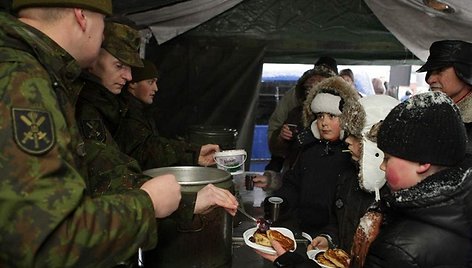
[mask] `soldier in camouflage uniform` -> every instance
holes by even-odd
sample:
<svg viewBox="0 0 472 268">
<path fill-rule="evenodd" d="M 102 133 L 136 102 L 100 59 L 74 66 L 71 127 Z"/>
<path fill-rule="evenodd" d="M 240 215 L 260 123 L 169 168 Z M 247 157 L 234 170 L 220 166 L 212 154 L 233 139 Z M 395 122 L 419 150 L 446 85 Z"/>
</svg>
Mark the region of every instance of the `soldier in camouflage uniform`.
<svg viewBox="0 0 472 268">
<path fill-rule="evenodd" d="M 94 194 L 107 194 L 137 187 L 148 178 L 141 174 L 141 170 L 134 159 L 120 151 L 111 134 L 120 128 L 120 121 L 124 110 L 120 103 L 116 94 L 120 93 L 125 83 L 131 80 L 131 66 L 142 66 L 142 62 L 139 57 L 138 50 L 140 40 L 139 33 L 134 29 L 125 23 L 130 23 L 122 18 L 114 18 L 107 21 L 105 27 L 105 41 L 102 46 L 97 60 L 82 77 L 85 81 L 85 85 L 79 96 L 76 116 L 80 130 L 85 141 L 87 155 L 86 159 L 89 177 L 88 183 Z M 219 188 L 212 185 L 208 185 L 196 193 L 184 193 L 177 213 L 172 216 L 180 220 L 191 220 L 194 213 L 199 214 L 206 213 L 217 206 L 221 206 L 234 216 L 237 203 L 235 198 L 228 190 Z M 212 146 L 218 145 L 209 145 L 210 149 L 214 150 Z"/>
<path fill-rule="evenodd" d="M 85 176 L 80 164 L 84 155 L 84 150 L 75 119 L 75 102 L 82 85 L 77 79 L 82 69 L 88 67 L 96 58 L 103 38 L 104 16 L 112 11 L 111 0 L 12 0 L 12 9 L 18 12 L 19 19 L 5 13 L 0 13 L 0 171 L 0 267 L 110 267 L 135 253 L 138 247 L 149 249 L 156 245 L 157 235 L 155 217 L 166 217 L 176 209 L 180 200 L 180 186 L 171 174 L 148 180 L 140 189 L 130 190 L 123 194 L 112 194 L 93 199 L 87 194 Z"/>
<path fill-rule="evenodd" d="M 147 105 L 152 104 L 155 93 L 158 89 L 157 82 L 158 72 L 154 64 L 148 60 L 144 60 L 144 67 L 132 67 L 132 80 L 121 94 L 123 102 L 126 106 L 124 110 L 123 117 L 120 121 L 120 126 L 113 135 L 121 150 L 136 159 L 143 169 L 179 165 L 190 165 L 194 164 L 194 155 L 200 151 L 198 159 L 198 164 L 205 166 L 214 164 L 214 152 L 220 148 L 216 145 L 208 144 L 201 147 L 193 145 L 182 140 L 172 139 L 165 138 L 159 135 L 154 119 L 147 114 L 145 109 Z M 132 135 L 129 134 L 132 129 Z"/>
<path fill-rule="evenodd" d="M 138 187 L 150 178 L 144 175 L 137 161 L 121 151 L 113 139 L 109 130 L 115 131 L 120 122 L 121 106 L 116 97 L 106 86 L 118 92 L 125 83 L 131 79 L 130 65 L 142 66 L 142 62 L 137 52 L 140 41 L 139 33 L 130 27 L 114 20 L 106 20 L 104 33 L 105 39 L 96 62 L 89 69 L 90 71 L 83 72 L 81 77 L 85 82 L 77 103 L 76 117 L 79 125 L 79 130 L 85 140 L 85 149 L 87 153 L 85 159 L 88 169 L 88 180 L 87 184 L 92 194 L 97 195 L 121 191 Z M 104 74 L 110 80 L 101 80 L 100 75 L 109 69 L 113 71 Z"/>
</svg>

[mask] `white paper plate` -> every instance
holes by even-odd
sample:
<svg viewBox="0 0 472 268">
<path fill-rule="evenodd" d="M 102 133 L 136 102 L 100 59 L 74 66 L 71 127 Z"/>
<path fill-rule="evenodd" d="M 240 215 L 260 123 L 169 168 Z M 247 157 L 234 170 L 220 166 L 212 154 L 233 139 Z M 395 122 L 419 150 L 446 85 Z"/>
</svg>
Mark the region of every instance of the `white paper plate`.
<svg viewBox="0 0 472 268">
<path fill-rule="evenodd" d="M 269 254 L 274 255 L 277 253 L 276 252 L 272 247 L 268 247 L 257 244 L 250 241 L 249 238 L 252 237 L 257 228 L 258 227 L 254 227 L 247 230 L 243 233 L 243 237 L 246 244 L 250 247 L 260 251 Z M 295 250 L 297 246 L 293 233 L 288 229 L 280 227 L 271 227 L 271 230 L 275 230 L 292 239 L 294 242 L 295 247 L 293 251 Z"/>
</svg>

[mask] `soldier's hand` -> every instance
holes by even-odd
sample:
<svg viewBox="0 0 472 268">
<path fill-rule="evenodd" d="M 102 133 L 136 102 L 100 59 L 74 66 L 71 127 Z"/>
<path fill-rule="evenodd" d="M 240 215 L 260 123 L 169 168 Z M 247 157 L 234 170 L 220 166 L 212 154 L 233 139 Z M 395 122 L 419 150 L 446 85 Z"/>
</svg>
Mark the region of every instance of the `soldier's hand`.
<svg viewBox="0 0 472 268">
<path fill-rule="evenodd" d="M 181 188 L 176 179 L 174 175 L 168 174 L 160 176 L 150 179 L 141 186 L 141 189 L 148 193 L 152 201 L 154 207 L 155 213 L 156 218 L 163 218 L 168 216 L 174 212 L 178 208 L 181 198 Z"/>
<path fill-rule="evenodd" d="M 209 184 L 197 192 L 197 197 L 194 212 L 196 214 L 204 214 L 208 213 L 218 206 L 222 207 L 229 213 L 234 216 L 236 214 L 238 203 L 236 199 L 232 193 L 225 189 L 219 188 L 211 184 Z"/>
<path fill-rule="evenodd" d="M 200 152 L 198 160 L 198 164 L 201 166 L 208 166 L 216 164 L 214 158 L 214 156 L 215 152 L 219 152 L 221 150 L 220 149 L 219 145 L 215 144 L 207 144 L 202 146 Z"/>
</svg>

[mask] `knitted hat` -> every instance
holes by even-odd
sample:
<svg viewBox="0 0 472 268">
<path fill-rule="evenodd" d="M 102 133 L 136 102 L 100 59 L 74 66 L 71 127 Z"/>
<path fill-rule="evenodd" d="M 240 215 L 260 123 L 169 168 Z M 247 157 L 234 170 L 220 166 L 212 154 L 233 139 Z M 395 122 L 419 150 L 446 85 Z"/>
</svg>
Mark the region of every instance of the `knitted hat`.
<svg viewBox="0 0 472 268">
<path fill-rule="evenodd" d="M 144 80 L 153 79 L 158 77 L 158 72 L 156 67 L 153 62 L 152 62 L 148 60 L 143 60 L 144 67 L 132 67 L 132 81 L 130 82 L 138 82 Z"/>
<path fill-rule="evenodd" d="M 12 10 L 17 11 L 24 8 L 33 7 L 69 7 L 82 8 L 97 12 L 102 13 L 106 15 L 112 15 L 112 0 L 70 0 L 66 1 L 60 0 L 12 0 Z"/>
<path fill-rule="evenodd" d="M 461 161 L 465 156 L 467 139 L 465 128 L 458 108 L 449 97 L 443 93 L 439 92 L 428 92 L 415 95 L 395 107 L 388 115 L 381 126 L 378 135 L 378 147 L 384 152 L 397 157 L 414 162 L 425 163 L 442 166 L 452 166 Z"/>
<path fill-rule="evenodd" d="M 102 48 L 103 48 L 115 57 L 125 64 L 134 67 L 142 67 L 143 65 L 142 61 L 139 56 L 140 36 L 139 32 L 135 29 L 128 25 L 115 21 L 106 21 L 105 25 L 104 34 L 105 38 L 102 44 Z"/>
<path fill-rule="evenodd" d="M 426 76 L 426 81 L 429 77 L 431 71 L 438 70 L 445 67 L 454 67 L 456 74 L 461 80 L 470 85 L 472 85 L 472 44 L 470 43 L 458 40 L 444 40 L 440 41 L 437 41 L 432 44 L 430 48 L 430 54 L 426 63 L 416 72 L 428 72 Z"/>
<path fill-rule="evenodd" d="M 304 127 L 310 127 L 315 137 L 319 139 L 320 138 L 320 134 L 316 126 L 316 113 L 330 113 L 339 116 L 342 124 L 346 115 L 346 111 L 345 107 L 352 106 L 351 102 L 356 102 L 359 98 L 356 89 L 339 76 L 335 76 L 326 79 L 317 84 L 309 93 L 304 103 L 303 112 L 303 121 Z"/>
<path fill-rule="evenodd" d="M 376 193 L 376 199 L 380 198 L 379 190 L 385 183 L 385 173 L 379 167 L 383 160 L 384 156 L 383 152 L 377 147 L 377 130 L 378 123 L 385 119 L 385 118 L 392 108 L 399 104 L 399 100 L 387 95 L 372 95 L 361 98 L 356 104 L 346 107 L 345 128 L 350 134 L 360 139 L 362 145 L 359 160 L 359 185 L 363 190 Z"/>
</svg>

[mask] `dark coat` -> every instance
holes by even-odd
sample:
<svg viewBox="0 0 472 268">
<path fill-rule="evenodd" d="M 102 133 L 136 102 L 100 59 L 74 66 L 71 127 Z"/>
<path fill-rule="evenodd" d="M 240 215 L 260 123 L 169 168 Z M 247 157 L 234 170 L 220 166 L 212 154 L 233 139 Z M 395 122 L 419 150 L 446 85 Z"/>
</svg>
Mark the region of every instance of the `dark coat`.
<svg viewBox="0 0 472 268">
<path fill-rule="evenodd" d="M 354 235 L 355 232 L 359 224 L 360 218 L 364 215 L 368 207 L 375 201 L 375 195 L 362 190 L 359 185 L 358 174 L 359 173 L 358 169 L 348 169 L 339 177 L 336 189 L 336 196 L 334 204 L 334 210 L 336 215 L 337 225 L 337 234 L 333 234 L 332 236 L 337 238 L 337 246 L 347 252 L 350 252 Z"/>
<path fill-rule="evenodd" d="M 350 154 L 341 152 L 346 148 L 345 142 L 341 141 L 332 143 L 315 139 L 313 142 L 307 145 L 301 150 L 300 155 L 293 168 L 285 173 L 283 178 L 282 187 L 273 194 L 284 198 L 284 210 L 288 212 L 288 217 L 296 219 L 298 227 L 303 231 L 315 236 L 335 218 L 332 204 L 334 203 L 335 198 L 336 184 L 341 173 L 346 169 L 354 169 L 354 166 L 350 159 Z"/>
<path fill-rule="evenodd" d="M 391 207 L 386 213 L 386 223 L 381 227 L 380 234 L 372 244 L 369 250 L 364 267 L 472 267 L 472 176 L 471 159 L 469 158 L 458 167 L 443 170 L 432 175 L 413 187 L 394 193 L 391 198 L 384 198 Z"/>
</svg>

